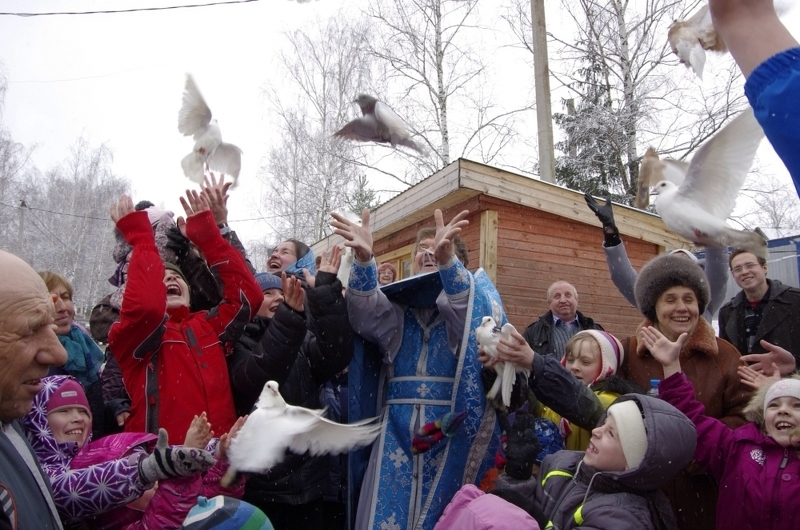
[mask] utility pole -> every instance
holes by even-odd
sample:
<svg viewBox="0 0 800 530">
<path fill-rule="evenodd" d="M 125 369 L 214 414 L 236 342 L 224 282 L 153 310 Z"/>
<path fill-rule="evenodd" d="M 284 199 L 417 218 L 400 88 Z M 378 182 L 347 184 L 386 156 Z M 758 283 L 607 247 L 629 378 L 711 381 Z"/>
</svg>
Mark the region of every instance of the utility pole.
<svg viewBox="0 0 800 530">
<path fill-rule="evenodd" d="M 532 30 L 533 38 L 535 87 L 537 114 L 539 162 L 540 178 L 544 181 L 555 183 L 554 142 L 549 81 L 549 63 L 548 59 L 544 0 L 531 0 Z"/>
</svg>

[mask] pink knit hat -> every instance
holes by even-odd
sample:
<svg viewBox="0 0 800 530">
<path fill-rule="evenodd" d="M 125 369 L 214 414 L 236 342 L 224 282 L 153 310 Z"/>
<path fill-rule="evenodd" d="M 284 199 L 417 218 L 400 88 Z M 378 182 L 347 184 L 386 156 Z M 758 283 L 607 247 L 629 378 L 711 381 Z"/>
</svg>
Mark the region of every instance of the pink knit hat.
<svg viewBox="0 0 800 530">
<path fill-rule="evenodd" d="M 604 331 L 596 330 L 584 330 L 577 333 L 573 338 L 584 336 L 591 336 L 599 346 L 601 354 L 601 366 L 599 375 L 590 383 L 593 384 L 602 381 L 611 375 L 615 375 L 620 367 L 624 359 L 624 350 L 620 341 L 613 335 Z M 562 366 L 566 366 L 567 355 L 565 355 L 561 362 Z"/>
<path fill-rule="evenodd" d="M 63 382 L 55 391 L 47 403 L 47 414 L 59 409 L 67 407 L 81 407 L 85 409 L 91 417 L 91 411 L 83 388 L 78 381 L 70 377 Z"/>
</svg>

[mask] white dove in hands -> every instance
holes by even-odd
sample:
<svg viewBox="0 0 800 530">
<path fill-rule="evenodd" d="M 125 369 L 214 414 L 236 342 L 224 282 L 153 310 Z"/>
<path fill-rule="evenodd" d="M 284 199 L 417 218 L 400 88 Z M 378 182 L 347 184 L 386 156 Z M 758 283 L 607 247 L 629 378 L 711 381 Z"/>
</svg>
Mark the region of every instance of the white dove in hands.
<svg viewBox="0 0 800 530">
<path fill-rule="evenodd" d="M 183 158 L 181 165 L 187 177 L 198 184 L 204 184 L 204 164 L 211 170 L 229 175 L 233 178 L 232 186 L 235 186 L 241 167 L 241 157 L 242 151 L 235 145 L 222 142 L 220 129 L 216 119 L 212 119 L 211 111 L 205 102 L 191 75 L 187 75 L 181 108 L 178 117 L 178 130 L 185 136 L 193 136 L 195 143 L 192 153 Z"/>
<path fill-rule="evenodd" d="M 516 377 L 516 372 L 521 370 L 528 378 L 530 371 L 519 367 L 512 363 L 498 360 L 499 353 L 496 348 L 500 340 L 511 341 L 512 333 L 517 330 L 509 323 L 504 324 L 500 329 L 492 317 L 483 317 L 481 324 L 475 331 L 477 342 L 485 354 L 495 361 L 493 367 L 497 374 L 494 384 L 487 394 L 487 398 L 494 399 L 499 391 L 503 402 L 506 407 L 510 406 L 511 394 Z"/>
<path fill-rule="evenodd" d="M 688 333 L 682 333 L 675 342 L 671 341 L 658 330 L 655 327 L 649 326 L 641 329 L 641 340 L 651 354 L 662 366 L 664 370 L 664 379 L 681 371 L 679 359 L 680 353 L 685 343 L 688 339 Z"/>
<path fill-rule="evenodd" d="M 384 424 L 375 422 L 377 417 L 350 424 L 340 424 L 324 418 L 325 410 L 313 410 L 287 404 L 279 392 L 276 381 L 267 381 L 254 410 L 248 417 L 236 436 L 232 439 L 228 453 L 230 468 L 221 482 L 223 486 L 229 485 L 239 471 L 260 472 L 267 471 L 284 459 L 287 450 L 301 455 L 307 452 L 312 456 L 328 453 L 337 454 L 371 443 L 380 432 Z"/>
</svg>

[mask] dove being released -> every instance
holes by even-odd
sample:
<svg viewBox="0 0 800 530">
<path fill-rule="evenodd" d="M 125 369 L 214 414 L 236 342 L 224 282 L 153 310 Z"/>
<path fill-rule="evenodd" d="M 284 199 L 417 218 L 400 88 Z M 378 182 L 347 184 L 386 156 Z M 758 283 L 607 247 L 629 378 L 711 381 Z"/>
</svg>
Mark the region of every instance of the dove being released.
<svg viewBox="0 0 800 530">
<path fill-rule="evenodd" d="M 499 328 L 492 317 L 487 316 L 482 319 L 481 325 L 475 331 L 477 342 L 484 352 L 493 359 L 497 359 L 498 355 L 496 347 L 500 339 L 511 341 L 511 332 L 516 330 L 512 324 L 508 323 Z M 510 406 L 511 394 L 515 380 L 517 371 L 524 372 L 526 379 L 529 375 L 530 371 L 508 362 L 498 361 L 494 366 L 497 376 L 491 389 L 487 394 L 487 398 L 494 399 L 499 390 L 505 407 Z"/>
<path fill-rule="evenodd" d="M 668 40 L 673 53 L 677 55 L 682 63 L 691 68 L 700 79 L 702 79 L 706 58 L 705 50 L 723 53 L 727 51 L 727 47 L 722 39 L 718 35 L 713 25 L 708 5 L 706 3 L 694 14 L 690 18 L 673 22 L 668 31 Z M 789 0 L 776 0 L 774 5 L 777 15 L 782 16 L 789 8 L 790 4 Z"/>
<path fill-rule="evenodd" d="M 308 451 L 311 456 L 329 453 L 337 454 L 349 451 L 354 448 L 370 444 L 384 427 L 373 418 L 350 424 L 340 424 L 324 418 L 325 410 L 314 410 L 287 404 L 279 392 L 277 381 L 267 381 L 254 410 L 231 442 L 229 453 L 230 468 L 221 482 L 223 486 L 230 485 L 238 472 L 265 472 L 283 460 L 287 449 L 300 455 Z"/>
<path fill-rule="evenodd" d="M 637 193 L 634 204 L 636 208 L 644 210 L 649 205 L 650 197 L 650 189 L 663 180 L 670 181 L 679 187 L 685 178 L 689 166 L 688 162 L 667 158 L 661 160 L 653 147 L 649 147 L 642 158 L 638 178 L 638 186 Z"/>
<path fill-rule="evenodd" d="M 412 140 L 406 124 L 389 106 L 373 97 L 362 93 L 354 102 L 361 106 L 362 116 L 351 121 L 333 135 L 351 140 L 366 142 L 388 143 L 393 147 L 400 145 L 414 149 L 422 155 L 426 155 L 426 150 L 419 144 Z"/>
<path fill-rule="evenodd" d="M 744 182 L 764 133 L 754 116 L 753 109 L 749 107 L 714 136 L 703 144 L 691 160 L 683 183 L 679 186 L 665 180 L 658 183 L 653 191 L 657 194 L 656 209 L 666 225 L 673 231 L 700 246 L 731 246 L 749 249 L 759 255 L 763 255 L 767 242 L 756 232 L 735 230 L 725 223 L 733 208 L 738 194 Z"/>
<path fill-rule="evenodd" d="M 232 177 L 234 187 L 240 171 L 242 151 L 235 145 L 222 142 L 221 133 L 216 119 L 212 119 L 212 114 L 199 91 L 191 75 L 187 75 L 186 83 L 178 119 L 178 130 L 185 136 L 193 136 L 195 142 L 192 153 L 182 159 L 181 165 L 186 176 L 193 181 L 199 184 L 203 184 L 204 174 L 204 164 L 207 164 L 210 170 L 226 174 Z"/>
</svg>

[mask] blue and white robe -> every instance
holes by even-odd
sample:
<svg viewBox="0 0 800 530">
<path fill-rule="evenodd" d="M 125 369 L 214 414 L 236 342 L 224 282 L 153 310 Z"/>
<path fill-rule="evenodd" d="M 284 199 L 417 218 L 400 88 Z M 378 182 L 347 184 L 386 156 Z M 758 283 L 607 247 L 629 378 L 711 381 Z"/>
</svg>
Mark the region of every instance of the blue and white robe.
<svg viewBox="0 0 800 530">
<path fill-rule="evenodd" d="M 474 332 L 484 316 L 492 315 L 498 323 L 506 321 L 498 293 L 482 269 L 472 275 L 455 257 L 437 272 L 418 276 L 378 289 L 376 263 L 353 261 L 347 293 L 348 311 L 354 330 L 369 343 L 359 341 L 349 374 L 350 396 L 350 422 L 379 414 L 387 425 L 372 447 L 352 454 L 350 475 L 351 503 L 358 496 L 358 512 L 351 526 L 359 529 L 390 530 L 432 529 L 447 504 L 464 483 L 477 483 L 491 466 L 499 441 L 499 432 L 494 409 L 486 400 Z M 453 411 L 468 411 L 468 416 L 453 438 L 447 438 L 422 455 L 411 455 L 411 440 L 420 426 Z"/>
</svg>

